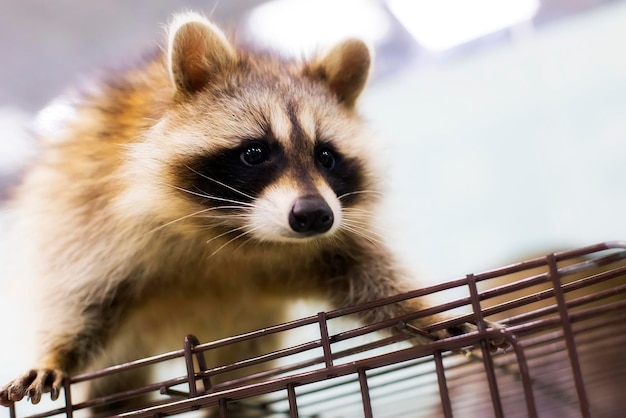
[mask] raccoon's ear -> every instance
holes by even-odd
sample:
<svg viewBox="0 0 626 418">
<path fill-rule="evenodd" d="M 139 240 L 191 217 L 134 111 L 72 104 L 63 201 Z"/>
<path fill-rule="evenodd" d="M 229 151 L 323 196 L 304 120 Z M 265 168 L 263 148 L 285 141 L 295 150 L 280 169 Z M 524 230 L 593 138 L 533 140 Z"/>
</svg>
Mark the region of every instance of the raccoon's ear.
<svg viewBox="0 0 626 418">
<path fill-rule="evenodd" d="M 369 47 L 362 41 L 357 39 L 349 39 L 337 45 L 324 55 L 314 62 L 312 67 L 309 69 L 310 75 L 325 82 L 330 89 L 345 106 L 349 108 L 353 108 L 357 99 L 365 86 L 368 78 L 372 62 L 372 54 Z"/>
<path fill-rule="evenodd" d="M 178 91 L 184 94 L 192 94 L 200 91 L 217 76 L 233 67 L 236 62 L 236 53 L 234 48 L 227 39 L 223 32 L 207 19 L 197 13 L 185 13 L 176 16 L 168 29 L 168 67 L 171 80 Z"/>
</svg>

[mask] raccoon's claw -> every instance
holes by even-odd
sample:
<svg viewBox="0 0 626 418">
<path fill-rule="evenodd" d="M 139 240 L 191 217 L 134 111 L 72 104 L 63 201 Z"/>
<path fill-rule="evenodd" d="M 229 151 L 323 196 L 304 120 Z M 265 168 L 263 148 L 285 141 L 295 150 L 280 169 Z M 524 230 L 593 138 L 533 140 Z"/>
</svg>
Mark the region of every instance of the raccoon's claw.
<svg viewBox="0 0 626 418">
<path fill-rule="evenodd" d="M 43 393 L 50 392 L 52 400 L 56 400 L 59 396 L 63 383 L 65 377 L 65 373 L 57 369 L 32 369 L 29 372 L 14 380 L 0 390 L 0 405 L 9 406 L 27 396 L 33 404 L 39 403 Z"/>
<path fill-rule="evenodd" d="M 476 331 L 478 330 L 477 325 L 470 323 L 464 323 L 459 325 L 450 327 L 446 329 L 435 332 L 434 334 L 437 339 L 441 339 L 453 336 L 457 336 Z M 504 338 L 500 338 L 495 340 L 488 340 L 489 345 L 488 346 L 490 352 L 496 352 L 500 348 L 504 350 L 508 349 L 510 346 L 509 342 Z M 504 329 L 504 326 L 495 322 L 485 321 L 488 328 L 499 329 Z"/>
</svg>

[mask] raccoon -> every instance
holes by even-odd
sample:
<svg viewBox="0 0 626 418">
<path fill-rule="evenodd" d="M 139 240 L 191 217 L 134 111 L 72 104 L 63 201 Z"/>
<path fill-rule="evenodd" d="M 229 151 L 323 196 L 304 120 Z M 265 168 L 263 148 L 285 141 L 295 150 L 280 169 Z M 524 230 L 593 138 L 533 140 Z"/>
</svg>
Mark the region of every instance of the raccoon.
<svg viewBox="0 0 626 418">
<path fill-rule="evenodd" d="M 72 115 L 59 130 L 41 138 L 43 151 L 30 167 L 12 202 L 17 215 L 12 234 L 17 265 L 13 278 L 27 289 L 26 301 L 39 320 L 32 327 L 37 336 L 38 358 L 32 369 L 0 389 L 0 403 L 7 406 L 26 397 L 36 404 L 47 391 L 56 400 L 66 375 L 137 359 L 179 346 L 181 337 L 191 332 L 210 340 L 283 322 L 289 304 L 297 299 L 320 300 L 336 308 L 398 294 L 415 288 L 417 284 L 373 230 L 382 191 L 380 165 L 366 124 L 355 108 L 370 73 L 372 54 L 364 42 L 350 38 L 315 58 L 296 61 L 239 46 L 201 14 L 177 14 L 169 26 L 167 46 L 135 68 L 108 75 L 73 98 Z M 360 320 L 368 322 L 386 319 L 422 309 L 421 301 L 409 300 L 381 309 L 363 312 Z M 103 396 L 145 381 L 145 376 L 137 375 L 130 379 L 107 381 L 91 388 L 92 396 Z M 438 333 L 439 338 L 473 329 L 468 325 Z M 223 352 L 218 362 L 227 363 L 232 353 Z M 250 357 L 259 348 L 247 347 Z"/>
</svg>

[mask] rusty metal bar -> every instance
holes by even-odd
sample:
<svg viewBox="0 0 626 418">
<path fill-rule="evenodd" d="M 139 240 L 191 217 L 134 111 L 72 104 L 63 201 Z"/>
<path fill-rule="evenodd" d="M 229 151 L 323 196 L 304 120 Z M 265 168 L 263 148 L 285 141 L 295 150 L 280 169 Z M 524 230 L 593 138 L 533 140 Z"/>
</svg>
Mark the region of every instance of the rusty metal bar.
<svg viewBox="0 0 626 418">
<path fill-rule="evenodd" d="M 167 388 L 179 384 L 187 382 L 187 377 L 180 377 L 174 379 L 146 385 L 136 389 L 129 390 L 111 395 L 105 396 L 74 404 L 72 409 L 75 411 L 107 403 L 110 403 L 134 397 L 156 391 L 161 391 L 163 387 Z M 49 416 L 54 414 L 44 415 Z M 188 397 L 188 395 L 184 397 Z"/>
<path fill-rule="evenodd" d="M 526 305 L 529 303 L 548 299 L 553 296 L 553 288 L 518 298 L 512 301 L 502 303 L 482 310 L 484 316 L 497 314 L 514 308 L 518 308 Z M 626 275 L 626 266 L 609 272 L 605 272 L 566 284 L 561 287 L 565 293 L 584 288 L 603 281 Z M 626 293 L 626 284 L 624 284 L 611 287 L 611 288 L 596 292 L 593 294 L 579 297 L 565 302 L 568 309 L 605 298 L 615 296 L 619 294 Z M 558 307 L 555 305 L 549 307 L 539 308 L 530 312 L 502 320 L 502 322 L 507 324 L 518 319 L 522 319 L 526 321 L 549 313 L 558 312 Z M 439 322 L 424 328 L 430 331 L 446 328 L 464 321 L 467 322 L 472 320 L 472 314 L 466 314 L 452 319 Z"/>
<path fill-rule="evenodd" d="M 450 399 L 448 390 L 446 382 L 446 378 L 444 368 L 441 352 L 437 350 L 434 354 L 434 358 L 436 367 L 436 371 L 439 388 L 440 397 L 443 411 L 445 418 L 452 418 L 452 411 Z"/>
<path fill-rule="evenodd" d="M 193 359 L 193 348 L 194 346 L 193 341 L 196 337 L 190 338 L 193 337 L 189 335 L 185 337 L 184 344 L 184 355 L 187 374 L 187 380 L 189 388 L 189 393 L 190 397 L 194 397 L 198 396 Z"/>
<path fill-rule="evenodd" d="M 162 395 L 166 395 L 174 397 L 185 398 L 189 398 L 190 395 L 189 392 L 185 392 L 177 390 L 175 390 L 165 386 L 163 386 L 159 389 L 159 393 Z"/>
<path fill-rule="evenodd" d="M 71 392 L 71 384 L 70 380 L 66 377 L 63 381 L 64 391 L 65 410 L 66 416 L 68 418 L 72 418 L 74 410 L 72 401 Z"/>
<path fill-rule="evenodd" d="M 219 393 L 208 394 L 185 400 L 175 401 L 165 406 L 149 407 L 141 410 L 120 414 L 119 417 L 150 417 L 163 411 L 170 413 L 186 412 L 195 406 L 207 407 L 216 405 L 219 399 L 226 398 L 233 400 L 238 400 L 282 390 L 290 383 L 302 385 L 317 382 L 328 379 L 326 370 L 322 369 L 279 378 L 272 380 L 248 385 L 231 389 L 224 390 Z M 381 367 L 393 363 L 406 361 L 418 357 L 430 355 L 437 350 L 459 350 L 465 347 L 479 344 L 482 339 L 506 339 L 523 360 L 523 352 L 515 340 L 513 335 L 502 331 L 488 330 L 480 333 L 472 333 L 439 341 L 423 346 L 416 346 L 339 365 L 334 365 L 332 370 L 333 378 L 358 373 L 358 369 L 368 369 Z"/>
<path fill-rule="evenodd" d="M 366 418 L 373 418 L 373 414 L 370 396 L 368 384 L 367 379 L 366 370 L 363 368 L 359 368 L 358 371 L 359 382 L 361 390 L 361 394 L 363 406 L 364 416 Z"/>
<path fill-rule="evenodd" d="M 210 376 L 229 372 L 247 367 L 264 363 L 289 356 L 289 355 L 301 353 L 321 346 L 321 342 L 314 341 L 302 344 L 286 349 L 277 350 L 271 353 L 266 354 L 248 359 L 243 360 L 230 364 L 207 369 L 197 375 L 201 376 Z M 212 385 L 215 389 L 231 383 L 229 382 Z"/>
<path fill-rule="evenodd" d="M 184 356 L 184 349 L 178 350 L 126 363 L 119 365 L 108 367 L 94 372 L 90 372 L 77 375 L 70 378 L 70 383 L 78 383 L 83 381 L 92 380 L 96 378 L 118 373 L 146 366 L 160 363 L 169 360 L 182 357 Z"/>
<path fill-rule="evenodd" d="M 210 376 L 202 374 L 208 369 L 205 354 L 204 356 L 204 351 L 196 351 L 195 354 L 197 361 L 199 370 L 198 374 L 202 376 L 203 387 L 205 392 L 211 390 L 211 383 Z M 187 338 L 191 341 L 193 348 L 197 347 L 200 343 L 196 336 L 192 335 L 188 335 Z"/>
<path fill-rule="evenodd" d="M 321 340 L 321 344 L 323 348 L 324 359 L 326 368 L 331 368 L 333 365 L 332 351 L 330 345 L 330 340 L 328 330 L 327 321 L 327 317 L 325 312 L 318 312 L 318 320 L 320 331 Z"/>
<path fill-rule="evenodd" d="M 546 257 L 550 268 L 550 274 L 553 284 L 555 297 L 559 311 L 565 341 L 569 355 L 572 372 L 575 382 L 582 416 L 586 418 L 590 417 L 590 407 L 585 388 L 580 363 L 576 349 L 574 337 L 564 294 L 561 285 L 560 277 L 557 264 L 557 258 L 555 254 L 551 254 Z"/>
<path fill-rule="evenodd" d="M 220 400 L 219 398 L 218 405 L 219 417 L 222 418 L 227 418 L 228 414 L 227 409 L 227 400 L 223 398 L 221 398 Z"/>
<path fill-rule="evenodd" d="M 298 412 L 298 407 L 297 405 L 295 389 L 295 385 L 293 383 L 287 385 L 287 389 L 289 405 L 289 410 L 290 418 L 297 418 L 299 417 Z"/>
<path fill-rule="evenodd" d="M 235 379 L 222 383 L 215 384 L 213 388 L 217 390 L 238 385 L 246 384 L 253 381 L 257 381 L 262 378 L 268 378 L 316 365 L 324 362 L 324 355 L 308 360 L 302 361 L 286 366 L 278 366 L 269 370 L 249 375 L 243 378 Z M 353 347 L 333 353 L 334 360 L 382 347 L 408 339 L 408 336 L 396 335 L 376 341 Z M 322 345 L 316 342 L 313 343 L 316 348 Z"/>
<path fill-rule="evenodd" d="M 483 339 L 480 342 L 483 358 L 483 362 L 489 387 L 495 415 L 499 418 L 503 418 L 504 414 L 499 393 L 493 362 L 488 344 L 488 341 Z M 486 327 L 482 313 L 479 296 L 474 275 L 472 274 L 466 275 L 472 306 L 476 320 L 476 323 L 479 331 L 485 331 Z"/>
<path fill-rule="evenodd" d="M 603 290 L 593 294 L 579 297 L 568 301 L 566 303 L 568 310 L 593 302 L 612 297 L 622 293 L 626 294 L 626 284 L 622 285 L 616 286 L 609 289 Z M 559 312 L 557 305 L 550 305 L 543 308 L 539 308 L 533 311 L 527 313 L 521 314 L 502 320 L 502 322 L 510 325 L 514 325 L 520 322 L 527 323 L 531 320 Z M 528 298 L 522 298 L 525 300 L 531 301 L 534 295 L 532 295 Z"/>
</svg>

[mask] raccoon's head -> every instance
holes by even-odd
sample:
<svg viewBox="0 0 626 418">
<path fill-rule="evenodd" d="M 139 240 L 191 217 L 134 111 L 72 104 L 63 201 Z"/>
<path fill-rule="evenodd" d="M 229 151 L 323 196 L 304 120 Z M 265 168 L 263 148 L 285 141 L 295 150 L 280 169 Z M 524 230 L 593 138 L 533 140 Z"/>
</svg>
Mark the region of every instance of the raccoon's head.
<svg viewBox="0 0 626 418">
<path fill-rule="evenodd" d="M 186 14 L 176 18 L 169 30 L 168 66 L 174 97 L 171 109 L 154 129 L 146 147 L 152 147 L 147 158 L 154 162 L 153 169 L 162 173 L 161 185 L 167 191 L 171 225 L 191 224 L 222 242 L 310 242 L 346 234 L 372 236 L 368 231 L 371 205 L 377 198 L 376 184 L 379 176 L 374 174 L 375 155 L 363 122 L 355 112 L 355 103 L 366 83 L 371 65 L 370 49 L 358 39 L 344 41 L 316 59 L 305 62 L 283 60 L 269 54 L 253 53 L 234 46 L 219 29 L 198 14 Z"/>
</svg>

